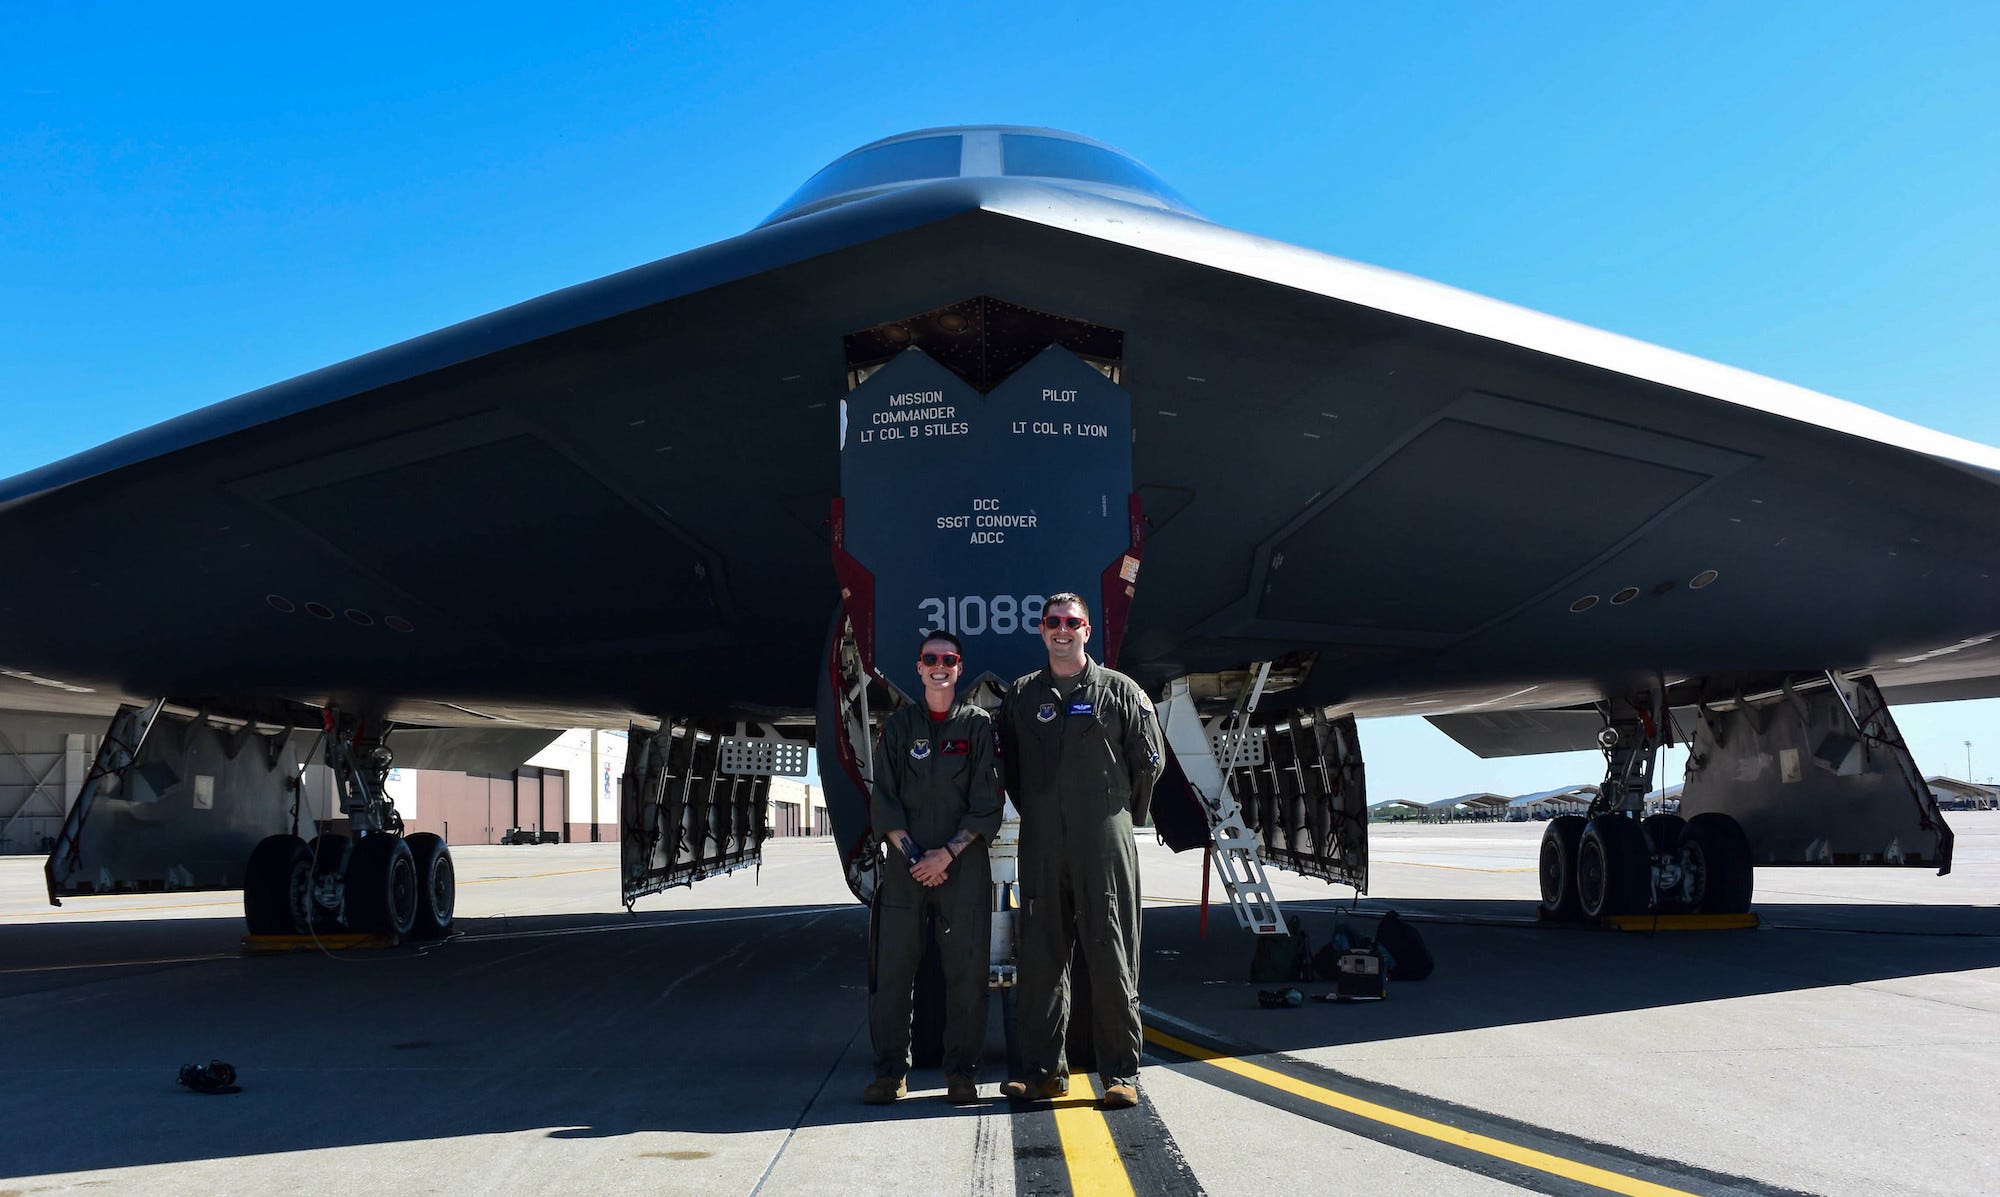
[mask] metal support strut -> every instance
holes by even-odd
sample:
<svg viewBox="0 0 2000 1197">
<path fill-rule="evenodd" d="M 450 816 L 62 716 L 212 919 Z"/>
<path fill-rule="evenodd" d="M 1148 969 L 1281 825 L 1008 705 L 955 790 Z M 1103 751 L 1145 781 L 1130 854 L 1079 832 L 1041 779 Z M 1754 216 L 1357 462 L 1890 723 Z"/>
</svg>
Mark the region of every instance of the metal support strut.
<svg viewBox="0 0 2000 1197">
<path fill-rule="evenodd" d="M 44 866 L 50 905 L 61 906 L 58 893 L 63 881 L 82 868 L 80 834 L 98 795 L 117 793 L 127 769 L 134 763 L 145 740 L 159 718 L 166 702 L 162 697 L 143 709 L 127 706 L 118 710 L 59 832 L 53 849 Z"/>
<path fill-rule="evenodd" d="M 1606 773 L 1598 796 L 1589 807 L 1592 816 L 1616 812 L 1642 817 L 1647 794 L 1651 791 L 1653 773 L 1659 750 L 1665 740 L 1667 715 L 1663 700 L 1650 695 L 1611 700 L 1606 706 L 1606 724 L 1597 737 L 1606 759 Z"/>
<path fill-rule="evenodd" d="M 378 721 L 372 725 L 363 719 L 327 708 L 323 714 L 325 735 L 324 759 L 336 782 L 341 809 L 356 836 L 361 837 L 381 832 L 401 834 L 404 822 L 386 793 L 386 783 L 393 766 L 393 755 L 387 744 L 388 728 Z"/>
<path fill-rule="evenodd" d="M 1214 847 L 1213 858 L 1240 925 L 1256 934 L 1286 934 L 1282 912 L 1269 881 L 1257 838 L 1248 828 L 1230 780 L 1249 752 L 1252 733 L 1250 722 L 1271 669 L 1271 662 L 1259 662 L 1246 681 L 1230 711 L 1203 725 L 1185 679 L 1173 680 L 1160 710 L 1164 732 L 1177 760 L 1203 806 L 1211 825 Z"/>
</svg>

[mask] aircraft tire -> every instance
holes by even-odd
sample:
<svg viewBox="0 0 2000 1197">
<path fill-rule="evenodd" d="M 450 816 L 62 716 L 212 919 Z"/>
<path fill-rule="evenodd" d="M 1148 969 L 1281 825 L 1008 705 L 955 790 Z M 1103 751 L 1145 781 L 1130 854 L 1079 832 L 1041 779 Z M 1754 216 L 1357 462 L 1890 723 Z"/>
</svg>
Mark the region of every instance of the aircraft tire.
<svg viewBox="0 0 2000 1197">
<path fill-rule="evenodd" d="M 1552 921 L 1575 921 L 1579 916 L 1576 863 L 1581 840 L 1587 820 L 1580 815 L 1564 814 L 1551 819 L 1544 833 L 1540 850 L 1539 867 L 1543 914 Z"/>
<path fill-rule="evenodd" d="M 283 834 L 267 837 L 258 843 L 247 862 L 244 879 L 245 928 L 250 935 L 291 935 L 307 933 L 311 916 L 312 864 L 305 842 L 295 835 Z"/>
<path fill-rule="evenodd" d="M 1637 820 L 1616 813 L 1593 818 L 1584 830 L 1577 857 L 1577 888 L 1580 910 L 1587 919 L 1644 912 L 1651 900 L 1651 870 L 1645 835 Z"/>
<path fill-rule="evenodd" d="M 411 931 L 412 938 L 431 940 L 440 939 L 450 934 L 455 906 L 455 870 L 449 850 L 441 837 L 433 833 L 421 832 L 405 837 L 415 864 L 418 893 L 418 905 Z"/>
<path fill-rule="evenodd" d="M 914 988 L 911 1037 L 912 1067 L 922 1069 L 938 1068 L 943 1063 L 946 1001 L 944 972 L 935 934 L 935 926 L 927 920 L 924 953 L 918 967 Z"/>
<path fill-rule="evenodd" d="M 1676 814 L 1661 813 L 1650 816 L 1643 820 L 1642 825 L 1651 856 L 1656 859 L 1664 856 L 1672 860 L 1678 861 L 1686 823 Z M 1689 878 L 1683 873 L 1680 883 L 1672 889 L 1657 891 L 1658 910 L 1663 913 L 1678 913 L 1695 909 L 1690 901 Z"/>
<path fill-rule="evenodd" d="M 1701 879 L 1700 891 L 1690 908 L 1703 913 L 1734 914 L 1749 912 L 1754 888 L 1754 868 L 1749 844 L 1740 824 L 1730 816 L 1717 812 L 1705 812 L 1688 821 L 1681 845 L 1683 872 L 1697 872 Z"/>
<path fill-rule="evenodd" d="M 346 898 L 349 928 L 359 932 L 409 936 L 419 903 L 415 861 L 408 844 L 399 836 L 379 833 L 360 838 L 349 856 L 346 883 Z"/>
</svg>

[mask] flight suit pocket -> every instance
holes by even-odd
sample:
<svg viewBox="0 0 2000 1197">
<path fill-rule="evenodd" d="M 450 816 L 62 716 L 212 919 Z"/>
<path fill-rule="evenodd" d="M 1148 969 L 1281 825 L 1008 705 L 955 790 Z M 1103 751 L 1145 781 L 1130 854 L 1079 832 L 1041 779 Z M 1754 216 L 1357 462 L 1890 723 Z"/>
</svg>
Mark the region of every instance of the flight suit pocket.
<svg viewBox="0 0 2000 1197">
<path fill-rule="evenodd" d="M 1100 945 L 1111 947 L 1121 944 L 1119 911 L 1119 898 L 1115 892 L 1107 891 L 1101 898 L 1101 916 L 1095 920 L 1097 924 L 1095 938 Z"/>
</svg>

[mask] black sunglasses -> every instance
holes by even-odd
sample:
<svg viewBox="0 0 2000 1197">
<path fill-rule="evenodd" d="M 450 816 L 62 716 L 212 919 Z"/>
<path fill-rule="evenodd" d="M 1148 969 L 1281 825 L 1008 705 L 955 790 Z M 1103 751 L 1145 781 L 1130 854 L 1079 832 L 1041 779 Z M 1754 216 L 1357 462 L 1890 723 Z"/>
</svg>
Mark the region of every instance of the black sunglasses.
<svg viewBox="0 0 2000 1197">
<path fill-rule="evenodd" d="M 1088 621 L 1084 618 L 1073 616 L 1068 617 L 1048 615 L 1041 620 L 1042 626 L 1051 630 L 1063 629 L 1076 630 L 1086 625 Z"/>
<path fill-rule="evenodd" d="M 961 662 L 961 655 L 953 653 L 922 653 L 919 659 L 921 665 L 928 667 L 935 667 L 941 665 L 948 668 L 958 666 Z"/>
</svg>

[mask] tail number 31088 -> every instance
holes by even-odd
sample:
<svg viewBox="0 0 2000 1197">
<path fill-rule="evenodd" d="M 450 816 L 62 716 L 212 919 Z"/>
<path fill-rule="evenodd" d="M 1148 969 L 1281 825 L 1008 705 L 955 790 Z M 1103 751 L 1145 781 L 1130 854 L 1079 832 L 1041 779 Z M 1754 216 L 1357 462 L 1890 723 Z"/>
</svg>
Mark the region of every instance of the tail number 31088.
<svg viewBox="0 0 2000 1197">
<path fill-rule="evenodd" d="M 941 629 L 961 636 L 977 636 L 987 634 L 1035 633 L 1046 601 L 1043 595 L 1014 596 L 1010 595 L 927 597 L 919 602 L 919 611 L 924 620 L 919 629 L 920 633 Z"/>
</svg>

